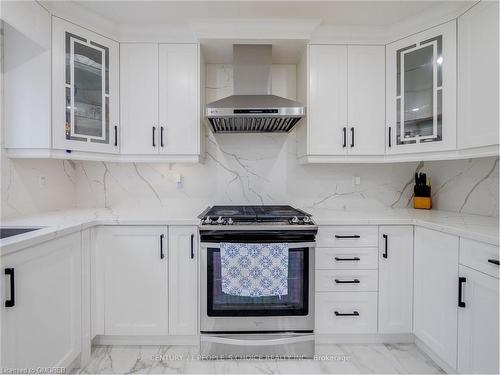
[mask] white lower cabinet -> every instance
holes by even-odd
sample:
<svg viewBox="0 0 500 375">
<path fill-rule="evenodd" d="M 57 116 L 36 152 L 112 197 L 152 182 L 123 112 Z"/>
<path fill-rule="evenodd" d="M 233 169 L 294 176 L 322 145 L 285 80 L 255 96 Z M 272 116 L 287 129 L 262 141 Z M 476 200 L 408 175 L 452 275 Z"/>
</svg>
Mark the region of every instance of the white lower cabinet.
<svg viewBox="0 0 500 375">
<path fill-rule="evenodd" d="M 53 240 L 13 253 L 1 257 L 2 269 L 2 305 L 1 310 L 2 332 L 2 351 L 0 368 L 68 367 L 80 354 L 82 331 L 81 319 L 82 309 L 82 281 L 81 277 L 82 261 L 80 232 Z M 14 286 L 14 295 L 11 294 L 11 286 Z"/>
<path fill-rule="evenodd" d="M 379 233 L 379 333 L 411 333 L 413 328 L 412 324 L 413 318 L 413 226 L 379 226 Z"/>
<path fill-rule="evenodd" d="M 451 368 L 456 370 L 457 356 L 457 304 L 458 282 L 458 237 L 440 232 L 419 227 L 415 227 L 414 279 L 414 335 Z"/>
<path fill-rule="evenodd" d="M 194 335 L 198 334 L 198 270 L 197 264 L 198 254 L 198 231 L 196 226 L 170 226 L 168 231 L 169 235 L 169 323 L 169 333 L 172 335 Z"/>
<path fill-rule="evenodd" d="M 495 278 L 465 266 L 460 265 L 459 270 L 459 277 L 463 282 L 461 287 L 462 299 L 461 297 L 462 306 L 458 310 L 458 372 L 463 373 L 499 373 L 499 280 Z"/>
<path fill-rule="evenodd" d="M 122 226 L 120 227 L 100 227 L 97 237 L 97 246 L 99 253 L 99 260 L 103 261 L 104 285 L 104 335 L 166 335 L 168 331 L 168 271 L 167 226 Z"/>
</svg>

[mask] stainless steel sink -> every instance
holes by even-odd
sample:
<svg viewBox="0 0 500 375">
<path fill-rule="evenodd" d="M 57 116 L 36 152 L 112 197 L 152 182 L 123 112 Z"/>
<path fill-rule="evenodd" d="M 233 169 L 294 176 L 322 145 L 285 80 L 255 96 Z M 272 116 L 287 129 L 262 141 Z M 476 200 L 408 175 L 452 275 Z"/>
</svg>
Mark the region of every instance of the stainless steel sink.
<svg viewBox="0 0 500 375">
<path fill-rule="evenodd" d="M 37 230 L 42 229 L 41 227 L 28 227 L 30 228 L 24 227 L 0 227 L 0 239 L 1 239 L 21 234 Z"/>
</svg>

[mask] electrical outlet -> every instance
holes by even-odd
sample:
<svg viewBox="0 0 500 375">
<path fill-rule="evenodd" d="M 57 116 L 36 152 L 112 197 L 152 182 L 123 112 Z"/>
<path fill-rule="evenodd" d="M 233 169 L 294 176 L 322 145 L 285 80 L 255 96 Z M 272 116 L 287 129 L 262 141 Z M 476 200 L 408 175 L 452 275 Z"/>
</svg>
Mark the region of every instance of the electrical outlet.
<svg viewBox="0 0 500 375">
<path fill-rule="evenodd" d="M 359 176 L 353 176 L 352 181 L 352 186 L 356 186 L 361 184 L 361 180 Z"/>
<path fill-rule="evenodd" d="M 175 180 L 177 188 L 180 189 L 183 187 L 183 178 L 181 174 L 175 174 Z"/>
<path fill-rule="evenodd" d="M 39 176 L 39 187 L 42 188 L 46 187 L 47 185 L 47 177 L 45 176 Z"/>
</svg>

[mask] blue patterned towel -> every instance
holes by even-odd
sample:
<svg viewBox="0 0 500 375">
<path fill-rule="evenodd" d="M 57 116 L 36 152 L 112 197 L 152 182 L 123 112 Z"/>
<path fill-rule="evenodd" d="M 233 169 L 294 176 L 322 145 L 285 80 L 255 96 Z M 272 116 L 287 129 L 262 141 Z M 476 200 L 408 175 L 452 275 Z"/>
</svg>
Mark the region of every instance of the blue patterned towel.
<svg viewBox="0 0 500 375">
<path fill-rule="evenodd" d="M 221 259 L 222 287 L 222 292 L 230 295 L 252 297 L 277 296 L 288 295 L 288 244 L 283 243 L 261 244 L 229 243 L 220 243 Z"/>
</svg>

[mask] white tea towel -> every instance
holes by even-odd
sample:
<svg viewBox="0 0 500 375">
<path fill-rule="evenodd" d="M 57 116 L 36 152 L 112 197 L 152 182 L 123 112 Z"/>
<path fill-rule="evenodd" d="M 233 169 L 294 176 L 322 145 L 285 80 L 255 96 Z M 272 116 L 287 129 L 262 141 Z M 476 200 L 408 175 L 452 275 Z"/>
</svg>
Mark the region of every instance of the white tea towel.
<svg viewBox="0 0 500 375">
<path fill-rule="evenodd" d="M 284 243 L 259 244 L 251 243 L 220 243 L 221 259 L 222 287 L 222 292 L 230 295 L 252 297 L 277 296 L 288 295 L 288 244 Z"/>
</svg>

